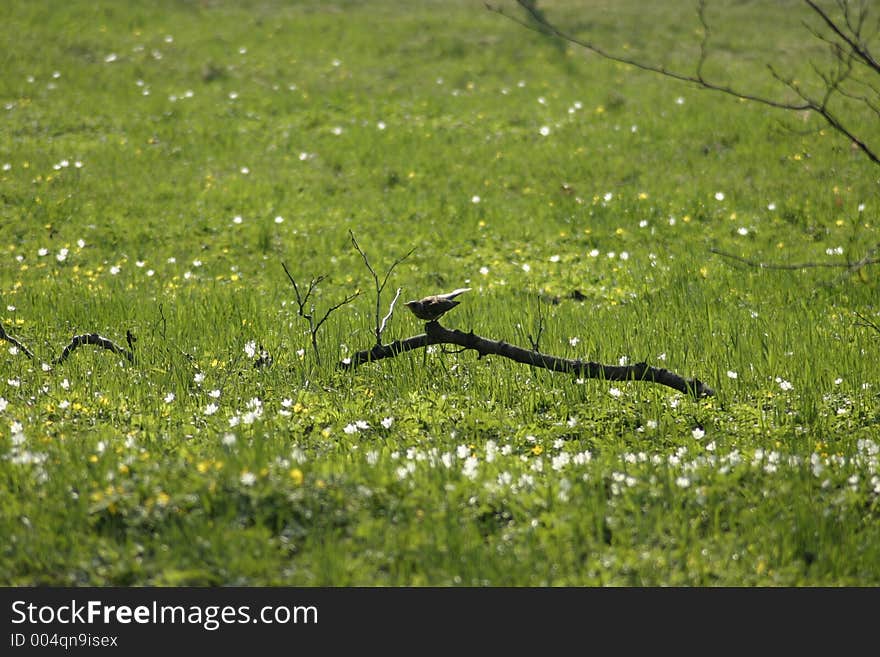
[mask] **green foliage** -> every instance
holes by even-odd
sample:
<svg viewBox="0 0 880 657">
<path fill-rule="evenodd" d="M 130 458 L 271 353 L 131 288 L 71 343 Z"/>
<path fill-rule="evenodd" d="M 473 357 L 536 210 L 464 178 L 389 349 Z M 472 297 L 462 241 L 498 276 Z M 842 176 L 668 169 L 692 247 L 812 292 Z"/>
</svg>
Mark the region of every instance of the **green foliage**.
<svg viewBox="0 0 880 657">
<path fill-rule="evenodd" d="M 877 272 L 819 268 L 785 271 L 748 267 L 710 253 L 711 246 L 752 260 L 781 263 L 858 261 L 879 240 L 876 168 L 813 116 L 786 115 L 617 66 L 535 35 L 475 3 L 7 2 L 2 37 L 0 176 L 0 322 L 37 355 L 0 351 L 0 583 L 11 585 L 880 585 L 879 334 L 858 317 L 877 322 Z M 379 274 L 412 248 L 416 251 L 394 270 L 383 297 L 383 313 L 398 287 L 405 289 L 384 336 L 386 343 L 423 331 L 402 302 L 464 285 L 474 288 L 443 323 L 561 356 L 611 363 L 642 361 L 706 381 L 718 395 L 698 401 L 651 384 L 580 380 L 466 352 L 418 351 L 346 372 L 336 363 L 374 342 L 374 285 L 348 235 L 351 229 Z M 785 3 L 714 3 L 720 55 L 711 62 L 746 88 L 765 89 L 767 59 L 795 68 L 817 51 Z M 593 19 L 562 6 L 577 30 L 688 60 L 694 17 L 664 3 L 622 2 Z M 316 317 L 358 289 L 364 293 L 331 315 L 318 334 L 318 361 L 281 261 L 301 284 L 325 274 L 313 295 Z M 135 365 L 105 350 L 83 345 L 62 364 L 51 364 L 74 333 L 98 332 L 124 346 L 127 329 L 137 337 Z M 271 367 L 253 367 L 262 346 L 273 358 Z"/>
</svg>

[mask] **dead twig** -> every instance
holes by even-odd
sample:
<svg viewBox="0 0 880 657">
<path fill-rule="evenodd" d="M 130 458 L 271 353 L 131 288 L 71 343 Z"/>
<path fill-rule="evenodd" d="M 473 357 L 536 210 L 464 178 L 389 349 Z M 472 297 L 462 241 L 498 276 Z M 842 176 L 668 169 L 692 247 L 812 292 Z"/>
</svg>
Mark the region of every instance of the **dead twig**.
<svg viewBox="0 0 880 657">
<path fill-rule="evenodd" d="M 381 315 L 381 295 L 393 270 L 414 252 L 414 248 L 401 257 L 397 258 L 391 265 L 386 272 L 381 282 L 377 273 L 371 264 L 365 252 L 358 243 L 353 232 L 349 229 L 349 236 L 354 247 L 361 256 L 374 281 L 376 296 L 375 321 L 375 330 L 376 344 L 381 345 L 381 336 L 389 319 L 393 314 L 394 306 L 401 293 L 401 289 L 398 288 L 396 295 L 390 305 L 389 310 L 385 317 L 380 319 Z"/>
<path fill-rule="evenodd" d="M 310 280 L 306 290 L 302 291 L 286 265 L 282 262 L 282 266 L 295 291 L 298 314 L 307 321 L 309 326 L 310 340 L 315 355 L 316 361 L 320 366 L 320 354 L 317 339 L 317 334 L 320 328 L 333 312 L 350 302 L 360 294 L 360 289 L 349 295 L 341 301 L 327 309 L 321 318 L 317 319 L 315 313 L 315 305 L 309 301 L 318 284 L 325 279 L 325 275 L 314 277 Z"/>
<path fill-rule="evenodd" d="M 396 293 L 394 297 L 389 305 L 389 311 L 382 319 L 377 335 L 381 337 L 381 333 L 385 330 L 387 322 L 393 315 L 394 307 L 400 296 L 403 288 L 397 288 Z M 380 340 L 377 344 L 381 344 Z"/>
<path fill-rule="evenodd" d="M 535 337 L 533 338 L 531 334 L 527 334 L 527 338 L 532 346 L 533 351 L 538 352 L 540 351 L 540 341 L 542 337 L 544 329 L 544 321 L 542 305 L 539 297 L 538 302 L 538 319 Z"/>
<path fill-rule="evenodd" d="M 867 14 L 867 10 L 861 10 L 857 19 L 859 25 L 853 25 L 849 12 L 849 3 L 844 3 L 845 22 L 851 34 L 846 33 L 841 26 L 832 19 L 827 12 L 812 0 L 803 0 L 820 18 L 848 47 L 852 53 L 868 66 L 880 74 L 880 63 L 868 50 L 866 45 L 861 40 L 861 30 Z"/>
<path fill-rule="evenodd" d="M 860 313 L 854 310 L 854 314 L 862 321 L 855 324 L 859 325 L 864 326 L 872 329 L 880 335 L 880 325 L 873 321 L 869 319 Z"/>
</svg>

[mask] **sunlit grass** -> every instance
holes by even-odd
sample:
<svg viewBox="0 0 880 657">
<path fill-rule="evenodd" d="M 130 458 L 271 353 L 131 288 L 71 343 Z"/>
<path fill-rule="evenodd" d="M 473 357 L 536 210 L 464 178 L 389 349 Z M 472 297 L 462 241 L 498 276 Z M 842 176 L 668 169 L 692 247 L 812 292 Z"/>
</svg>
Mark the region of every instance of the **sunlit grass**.
<svg viewBox="0 0 880 657">
<path fill-rule="evenodd" d="M 49 12 L 40 3 L 11 3 L 2 40 L 0 175 L 0 322 L 36 354 L 33 362 L 4 342 L 0 357 L 1 582 L 8 584 L 579 585 L 868 585 L 880 583 L 878 333 L 859 318 L 878 319 L 876 271 L 840 278 L 841 269 L 764 270 L 712 254 L 710 246 L 753 260 L 783 263 L 855 261 L 878 241 L 876 170 L 813 118 L 787 117 L 560 49 L 474 3 L 326 7 L 324 3 L 97 4 L 70 2 Z M 339 361 L 374 344 L 372 280 L 350 241 L 351 230 L 379 273 L 414 248 L 389 279 L 383 302 L 404 288 L 384 341 L 416 335 L 424 328 L 401 304 L 408 299 L 465 286 L 473 288 L 443 324 L 548 353 L 614 364 L 644 362 L 708 382 L 717 395 L 700 401 L 649 383 L 582 380 L 468 352 L 420 351 L 345 371 Z M 736 55 L 727 71 L 745 85 L 766 85 L 762 67 L 747 65 L 773 43 L 793 68 L 810 52 L 799 24 L 777 23 L 771 40 L 737 40 L 769 23 L 732 10 L 719 42 Z M 672 38 L 678 10 L 615 3 L 612 13 L 636 23 L 598 22 L 596 28 L 608 40 L 629 28 L 634 45 Z M 282 261 L 300 283 L 324 275 L 313 296 L 317 316 L 357 290 L 363 292 L 320 327 L 316 358 Z M 123 346 L 129 329 L 135 337 L 136 363 L 85 345 L 60 364 L 53 362 L 74 334 L 97 332 Z M 273 357 L 271 367 L 254 367 L 261 347 Z"/>
</svg>

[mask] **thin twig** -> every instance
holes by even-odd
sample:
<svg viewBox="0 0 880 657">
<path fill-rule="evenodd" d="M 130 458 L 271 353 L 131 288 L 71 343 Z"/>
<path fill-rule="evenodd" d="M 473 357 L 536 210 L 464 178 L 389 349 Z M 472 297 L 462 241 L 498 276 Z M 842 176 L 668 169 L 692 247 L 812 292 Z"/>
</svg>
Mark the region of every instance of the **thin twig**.
<svg viewBox="0 0 880 657">
<path fill-rule="evenodd" d="M 697 8 L 698 17 L 703 29 L 703 36 L 700 43 L 700 54 L 696 69 L 696 76 L 699 81 L 704 81 L 703 70 L 704 65 L 708 57 L 708 44 L 711 37 L 711 31 L 706 14 L 706 4 L 705 0 L 699 0 Z"/>
<path fill-rule="evenodd" d="M 845 42 L 853 53 L 874 70 L 880 73 L 880 63 L 871 55 L 866 46 L 858 41 L 858 37 L 865 12 L 861 12 L 859 27 L 855 30 L 856 40 L 844 33 L 842 29 L 833 21 L 825 11 L 812 0 L 803 0 L 828 26 L 837 35 Z M 846 21 L 851 30 L 853 29 L 849 16 L 846 16 Z M 845 13 L 848 14 L 848 7 Z"/>
<path fill-rule="evenodd" d="M 880 325 L 873 321 L 869 319 L 857 311 L 854 311 L 854 314 L 862 321 L 861 325 L 871 328 L 879 334 L 880 334 Z"/>
<path fill-rule="evenodd" d="M 534 12 L 530 5 L 522 0 L 516 0 L 535 21 L 538 25 L 533 25 L 505 12 L 500 8 L 487 4 L 487 9 L 505 17 L 532 31 L 561 38 L 573 44 L 595 53 L 603 58 L 684 82 L 697 84 L 705 88 L 780 109 L 791 110 L 805 110 L 811 108 L 807 105 L 795 104 L 754 95 L 724 85 L 716 84 L 692 75 L 668 69 L 664 66 L 641 61 L 613 53 L 588 41 L 585 41 L 565 32 Z"/>
<path fill-rule="evenodd" d="M 389 306 L 389 310 L 387 314 L 382 318 L 381 324 L 379 330 L 379 336 L 385 330 L 386 324 L 388 320 L 392 317 L 394 311 L 394 307 L 402 292 L 402 288 L 397 288 L 395 296 L 392 300 Z"/>
<path fill-rule="evenodd" d="M 533 351 L 538 352 L 540 351 L 540 342 L 544 329 L 544 323 L 543 310 L 540 298 L 538 300 L 538 323 L 535 337 L 533 338 L 531 334 L 527 334 L 527 338 L 532 346 Z"/>
<path fill-rule="evenodd" d="M 163 340 L 167 340 L 167 322 L 164 314 L 163 305 L 159 302 L 158 309 L 162 327 L 161 334 Z"/>
<path fill-rule="evenodd" d="M 360 294 L 360 290 L 356 291 L 328 309 L 320 320 L 315 320 L 315 305 L 311 304 L 307 313 L 306 306 L 311 296 L 317 287 L 327 276 L 323 275 L 311 279 L 305 292 L 301 291 L 300 287 L 284 262 L 281 262 L 282 266 L 288 278 L 294 287 L 299 316 L 305 319 L 309 326 L 310 340 L 315 356 L 317 365 L 321 363 L 317 339 L 317 334 L 320 328 L 333 312 L 350 302 Z"/>
<path fill-rule="evenodd" d="M 844 272 L 831 283 L 835 284 L 844 278 L 868 265 L 880 262 L 880 258 L 875 258 L 874 256 L 880 249 L 880 243 L 872 248 L 859 260 L 849 265 L 845 272 Z"/>
<path fill-rule="evenodd" d="M 162 342 L 166 344 L 165 348 L 167 352 L 174 350 L 186 359 L 189 363 L 193 364 L 196 360 L 194 356 L 186 352 L 167 338 L 167 321 L 164 313 L 163 304 L 159 303 L 158 306 L 159 319 L 154 322 L 151 328 L 154 332 L 156 326 L 161 324 L 161 336 Z M 129 346 L 133 351 L 133 346 L 130 341 Z M 137 340 L 132 336 L 132 341 Z"/>
<path fill-rule="evenodd" d="M 372 266 L 365 251 L 361 248 L 356 239 L 353 231 L 349 230 L 350 239 L 354 247 L 361 256 L 367 268 L 373 279 L 376 293 L 375 322 L 375 330 L 376 344 L 381 344 L 381 336 L 387 322 L 393 314 L 393 310 L 394 302 L 392 302 L 389 312 L 384 319 L 380 319 L 381 315 L 381 295 L 393 270 L 414 252 L 414 248 L 401 257 L 397 258 L 388 269 L 385 273 L 383 280 L 380 283 L 378 274 Z M 398 297 L 401 291 L 399 288 L 397 293 Z M 393 300 L 396 301 L 397 297 Z"/>
<path fill-rule="evenodd" d="M 324 315 L 315 325 L 315 333 L 334 311 L 349 303 L 361 294 L 360 290 L 356 290 L 355 292 L 347 296 L 340 302 L 332 306 L 326 311 Z"/>
</svg>

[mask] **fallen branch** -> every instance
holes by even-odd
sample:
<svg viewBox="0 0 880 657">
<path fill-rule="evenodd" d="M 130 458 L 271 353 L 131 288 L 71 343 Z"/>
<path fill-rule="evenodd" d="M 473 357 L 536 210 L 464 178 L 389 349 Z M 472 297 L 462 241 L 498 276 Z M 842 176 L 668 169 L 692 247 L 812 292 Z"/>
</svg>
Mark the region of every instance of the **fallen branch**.
<svg viewBox="0 0 880 657">
<path fill-rule="evenodd" d="M 2 324 L 0 324 L 0 339 L 7 341 L 23 352 L 29 359 L 33 359 L 33 354 L 27 347 L 14 337 L 8 334 Z"/>
<path fill-rule="evenodd" d="M 96 333 L 75 335 L 69 344 L 65 347 L 60 356 L 53 361 L 54 364 L 60 364 L 79 346 L 85 344 L 94 345 L 124 356 L 130 362 L 134 362 L 134 357 L 132 352 L 118 345 L 111 340 Z M 133 345 L 134 339 L 129 331 L 127 337 L 130 346 Z"/>
<path fill-rule="evenodd" d="M 353 369 L 365 363 L 393 357 L 412 350 L 436 344 L 453 344 L 475 350 L 479 356 L 498 355 L 524 364 L 557 372 L 570 373 L 579 377 L 615 381 L 643 381 L 660 384 L 696 397 L 714 396 L 714 391 L 699 379 L 686 379 L 665 369 L 652 367 L 644 363 L 622 366 L 612 366 L 576 359 L 566 359 L 515 346 L 505 342 L 487 339 L 469 332 L 447 329 L 435 321 L 425 323 L 425 333 L 402 340 L 397 340 L 387 345 L 375 345 L 371 349 L 359 351 L 339 363 L 341 369 Z"/>
</svg>

